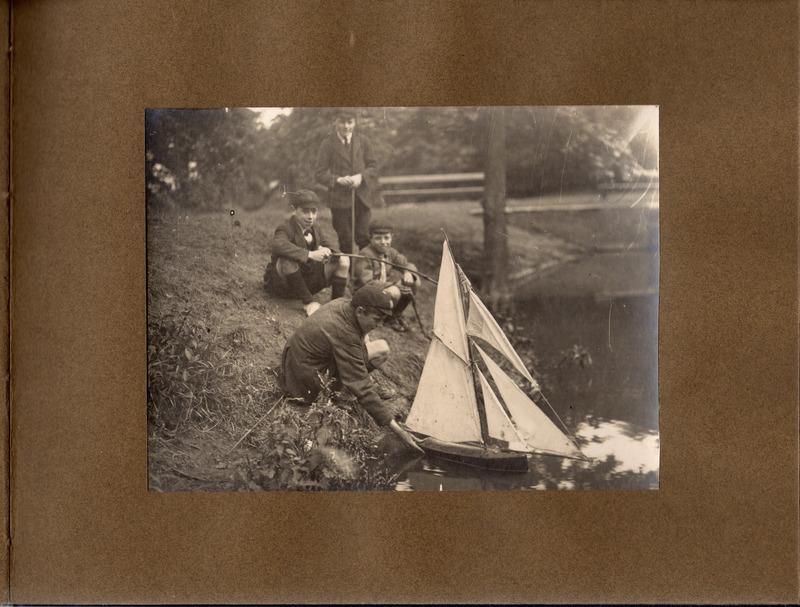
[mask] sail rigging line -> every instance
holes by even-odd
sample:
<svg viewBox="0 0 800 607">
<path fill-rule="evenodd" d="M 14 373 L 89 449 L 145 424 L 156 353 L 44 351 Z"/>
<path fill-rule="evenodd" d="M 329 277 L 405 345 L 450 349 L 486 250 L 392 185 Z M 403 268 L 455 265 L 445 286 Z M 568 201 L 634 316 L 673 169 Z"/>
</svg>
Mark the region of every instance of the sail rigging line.
<svg viewBox="0 0 800 607">
<path fill-rule="evenodd" d="M 527 446 L 525 439 L 520 433 L 517 427 L 507 414 L 483 373 L 476 366 L 476 372 L 480 380 L 481 387 L 484 397 L 484 403 L 488 400 L 493 407 L 491 409 L 493 413 L 492 427 L 488 429 L 491 437 L 496 439 L 503 440 L 511 447 L 512 442 L 503 436 L 503 425 L 510 428 L 519 443 L 523 445 Z M 489 426 L 489 410 L 487 407 L 487 426 Z M 501 436 L 494 436 L 498 431 Z M 498 425 L 498 414 L 500 418 Z"/>
<path fill-rule="evenodd" d="M 589 459 L 582 452 L 578 444 L 577 443 L 577 439 L 572 433 L 557 413 L 540 388 L 537 387 L 537 390 L 550 409 L 561 424 L 573 444 L 581 455 L 587 460 Z"/>
<path fill-rule="evenodd" d="M 431 332 L 445 348 L 460 360 L 465 367 L 470 367 L 475 362 L 471 361 L 465 361 L 459 353 L 439 335 L 438 335 L 435 330 Z"/>
</svg>

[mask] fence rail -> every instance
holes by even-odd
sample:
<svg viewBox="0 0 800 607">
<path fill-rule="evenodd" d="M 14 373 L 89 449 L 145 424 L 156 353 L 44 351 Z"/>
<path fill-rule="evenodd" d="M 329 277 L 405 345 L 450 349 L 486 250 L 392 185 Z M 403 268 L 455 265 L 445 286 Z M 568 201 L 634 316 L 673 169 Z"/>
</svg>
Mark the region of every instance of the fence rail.
<svg viewBox="0 0 800 607">
<path fill-rule="evenodd" d="M 473 200 L 483 198 L 485 173 L 448 173 L 450 174 L 385 176 L 378 179 L 381 189 L 381 194 L 388 203 L 409 202 L 429 202 L 447 200 Z"/>
<path fill-rule="evenodd" d="M 622 192 L 642 190 L 655 190 L 659 189 L 659 183 L 658 179 L 652 180 L 649 179 L 630 182 L 601 183 L 597 186 L 602 198 L 604 198 L 611 192 Z"/>
</svg>

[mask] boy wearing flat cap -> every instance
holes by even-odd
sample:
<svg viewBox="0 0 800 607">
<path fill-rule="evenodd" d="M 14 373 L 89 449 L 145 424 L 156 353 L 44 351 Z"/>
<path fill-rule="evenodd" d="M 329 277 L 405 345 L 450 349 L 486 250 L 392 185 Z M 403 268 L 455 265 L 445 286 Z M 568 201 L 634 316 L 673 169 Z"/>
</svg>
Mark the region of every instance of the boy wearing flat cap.
<svg viewBox="0 0 800 607">
<path fill-rule="evenodd" d="M 408 331 L 408 325 L 402 318 L 402 313 L 410 302 L 417 290 L 419 278 L 411 272 L 417 272 L 417 267 L 392 246 L 393 242 L 393 228 L 388 221 L 379 219 L 370 223 L 369 229 L 370 237 L 370 244 L 363 248 L 359 254 L 368 259 L 358 258 L 354 259 L 352 288 L 354 292 L 366 285 L 378 285 L 392 297 L 395 305 L 392 318 L 387 321 L 388 326 L 398 332 Z"/>
<path fill-rule="evenodd" d="M 344 295 L 349 269 L 349 258 L 337 256 L 337 248 L 320 227 L 315 224 L 318 212 L 319 202 L 317 195 L 308 189 L 289 194 L 292 213 L 275 231 L 271 244 L 271 259 L 264 277 L 266 289 L 275 296 L 302 300 L 307 317 L 315 312 L 321 305 L 312 299 L 314 295 L 330 284 L 332 290 L 331 299 L 337 299 Z"/>
<path fill-rule="evenodd" d="M 389 427 L 411 448 L 421 452 L 412 436 L 398 425 L 389 409 L 383 402 L 369 373 L 389 359 L 389 346 L 385 340 L 365 341 L 368 333 L 379 326 L 392 312 L 394 305 L 392 298 L 379 287 L 371 286 L 359 290 L 351 300 L 337 299 L 324 305 L 312 316 L 304 320 L 286 344 L 282 359 L 282 380 L 285 391 L 291 396 L 310 404 L 321 391 L 320 376 L 327 372 L 354 395 L 359 403 L 379 425 Z"/>
<path fill-rule="evenodd" d="M 323 200 L 331 209 L 333 227 L 338 235 L 340 250 L 345 253 L 354 253 L 369 242 L 368 226 L 373 206 L 381 202 L 377 192 L 378 164 L 369 140 L 365 137 L 354 131 L 356 120 L 355 110 L 341 109 L 336 112 L 334 119 L 334 133 L 323 141 L 319 149 L 314 170 L 315 180 L 327 190 Z M 355 232 L 353 236 L 351 208 L 354 203 Z M 354 237 L 357 250 L 352 250 L 352 241 Z"/>
</svg>

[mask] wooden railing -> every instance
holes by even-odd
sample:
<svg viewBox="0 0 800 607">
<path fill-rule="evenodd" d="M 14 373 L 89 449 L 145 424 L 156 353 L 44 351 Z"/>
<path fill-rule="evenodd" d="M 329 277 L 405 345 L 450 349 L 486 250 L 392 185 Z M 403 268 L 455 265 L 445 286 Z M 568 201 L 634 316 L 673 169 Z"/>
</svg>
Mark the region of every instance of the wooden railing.
<svg viewBox="0 0 800 607">
<path fill-rule="evenodd" d="M 659 179 L 652 180 L 648 179 L 628 182 L 622 182 L 602 183 L 598 185 L 598 190 L 600 193 L 602 198 L 604 198 L 611 192 L 623 192 L 645 190 L 659 190 Z"/>
<path fill-rule="evenodd" d="M 484 173 L 453 173 L 451 174 L 386 176 L 379 178 L 381 193 L 387 203 L 412 202 L 422 202 L 475 200 L 482 199 L 484 194 Z"/>
</svg>

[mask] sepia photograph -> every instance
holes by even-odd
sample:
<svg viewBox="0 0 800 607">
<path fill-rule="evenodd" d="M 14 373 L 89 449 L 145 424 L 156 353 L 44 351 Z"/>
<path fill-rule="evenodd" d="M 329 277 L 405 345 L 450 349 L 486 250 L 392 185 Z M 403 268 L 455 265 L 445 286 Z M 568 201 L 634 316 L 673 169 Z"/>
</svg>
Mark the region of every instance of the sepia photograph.
<svg viewBox="0 0 800 607">
<path fill-rule="evenodd" d="M 426 0 L 419 2 L 243 0 L 103 2 L 11 2 L 7 18 L 7 228 L 6 603 L 22 605 L 87 604 L 797 604 L 800 527 L 800 340 L 798 336 L 798 64 L 798 2 Z"/>
<path fill-rule="evenodd" d="M 156 108 L 144 111 L 147 263 L 147 472 L 150 492 L 311 491 L 406 491 L 658 489 L 660 454 L 658 375 L 659 243 L 659 107 L 611 106 Z"/>
</svg>

